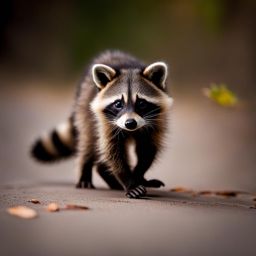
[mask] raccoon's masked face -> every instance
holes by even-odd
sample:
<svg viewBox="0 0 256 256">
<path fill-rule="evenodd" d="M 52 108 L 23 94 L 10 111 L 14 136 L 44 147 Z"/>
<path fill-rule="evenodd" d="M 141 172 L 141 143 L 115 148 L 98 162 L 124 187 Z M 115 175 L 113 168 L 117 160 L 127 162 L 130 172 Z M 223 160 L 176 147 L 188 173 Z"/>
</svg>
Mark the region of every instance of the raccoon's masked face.
<svg viewBox="0 0 256 256">
<path fill-rule="evenodd" d="M 126 69 L 116 70 L 109 66 L 101 64 L 97 64 L 93 66 L 92 71 L 93 80 L 95 84 L 99 89 L 99 93 L 94 100 L 91 105 L 92 110 L 100 115 L 113 125 L 130 132 L 137 130 L 143 127 L 156 125 L 162 117 L 161 115 L 167 111 L 172 103 L 172 98 L 169 97 L 165 91 L 165 86 L 167 75 L 167 67 L 165 63 L 161 62 L 156 62 L 143 69 Z"/>
</svg>

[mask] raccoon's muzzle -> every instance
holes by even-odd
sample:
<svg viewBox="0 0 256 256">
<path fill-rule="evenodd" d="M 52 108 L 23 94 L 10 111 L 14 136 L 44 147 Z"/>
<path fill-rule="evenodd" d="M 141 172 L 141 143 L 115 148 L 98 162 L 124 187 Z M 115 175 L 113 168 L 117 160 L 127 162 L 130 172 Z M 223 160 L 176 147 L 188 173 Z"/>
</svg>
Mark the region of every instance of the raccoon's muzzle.
<svg viewBox="0 0 256 256">
<path fill-rule="evenodd" d="M 137 114 L 133 112 L 131 113 L 127 113 L 122 115 L 116 122 L 117 126 L 118 126 L 123 129 L 129 131 L 133 131 L 138 129 L 142 127 L 146 124 L 145 120 Z"/>
</svg>

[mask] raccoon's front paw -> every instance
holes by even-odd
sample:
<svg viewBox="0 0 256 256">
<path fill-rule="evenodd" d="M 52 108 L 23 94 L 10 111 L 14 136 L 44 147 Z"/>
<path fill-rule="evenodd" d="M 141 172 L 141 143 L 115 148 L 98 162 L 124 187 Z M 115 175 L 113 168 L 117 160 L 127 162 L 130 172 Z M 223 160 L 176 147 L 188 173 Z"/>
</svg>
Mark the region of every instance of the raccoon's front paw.
<svg viewBox="0 0 256 256">
<path fill-rule="evenodd" d="M 162 181 L 155 179 L 148 180 L 144 179 L 142 184 L 146 187 L 156 188 L 160 188 L 161 186 L 165 186 L 165 185 Z"/>
<path fill-rule="evenodd" d="M 94 189 L 95 188 L 93 184 L 91 183 L 93 182 L 85 181 L 80 181 L 76 184 L 76 188 L 85 188 Z"/>
<path fill-rule="evenodd" d="M 126 193 L 126 197 L 130 198 L 137 199 L 146 195 L 146 191 L 147 192 L 145 187 L 142 185 L 140 185 L 130 190 Z"/>
</svg>

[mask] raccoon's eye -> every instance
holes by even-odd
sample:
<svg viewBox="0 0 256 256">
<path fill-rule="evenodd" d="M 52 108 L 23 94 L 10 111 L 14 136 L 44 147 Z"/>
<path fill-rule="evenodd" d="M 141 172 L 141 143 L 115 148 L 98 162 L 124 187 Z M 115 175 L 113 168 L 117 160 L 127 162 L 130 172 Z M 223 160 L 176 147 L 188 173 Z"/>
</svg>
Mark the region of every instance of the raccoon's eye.
<svg viewBox="0 0 256 256">
<path fill-rule="evenodd" d="M 137 105 L 139 109 L 143 110 L 143 109 L 147 108 L 148 104 L 146 100 L 142 99 L 138 99 L 137 101 Z"/>
<path fill-rule="evenodd" d="M 117 109 L 121 109 L 123 106 L 123 104 L 121 100 L 116 100 L 114 103 L 114 107 Z"/>
</svg>

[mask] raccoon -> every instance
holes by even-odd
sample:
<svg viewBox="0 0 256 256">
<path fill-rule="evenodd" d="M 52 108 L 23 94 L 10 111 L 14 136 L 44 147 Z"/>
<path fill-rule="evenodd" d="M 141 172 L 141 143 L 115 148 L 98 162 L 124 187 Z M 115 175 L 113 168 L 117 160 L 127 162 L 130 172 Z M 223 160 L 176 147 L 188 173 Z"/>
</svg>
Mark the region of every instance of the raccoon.
<svg viewBox="0 0 256 256">
<path fill-rule="evenodd" d="M 96 169 L 100 175 L 112 189 L 124 189 L 128 198 L 139 198 L 146 195 L 146 187 L 160 187 L 165 185 L 161 180 L 145 180 L 144 175 L 156 158 L 162 147 L 163 139 L 167 129 L 168 112 L 174 100 L 167 94 L 166 83 L 168 72 L 167 65 L 163 62 L 158 62 L 148 65 L 128 54 L 120 51 L 105 51 L 93 60 L 85 71 L 82 81 L 78 87 L 72 113 L 67 122 L 59 126 L 50 133 L 36 141 L 32 148 L 32 155 L 40 161 L 49 162 L 76 155 L 80 178 L 77 184 L 77 188 L 94 188 L 92 181 L 92 169 Z M 134 145 L 137 161 L 132 167 L 129 148 Z"/>
</svg>

